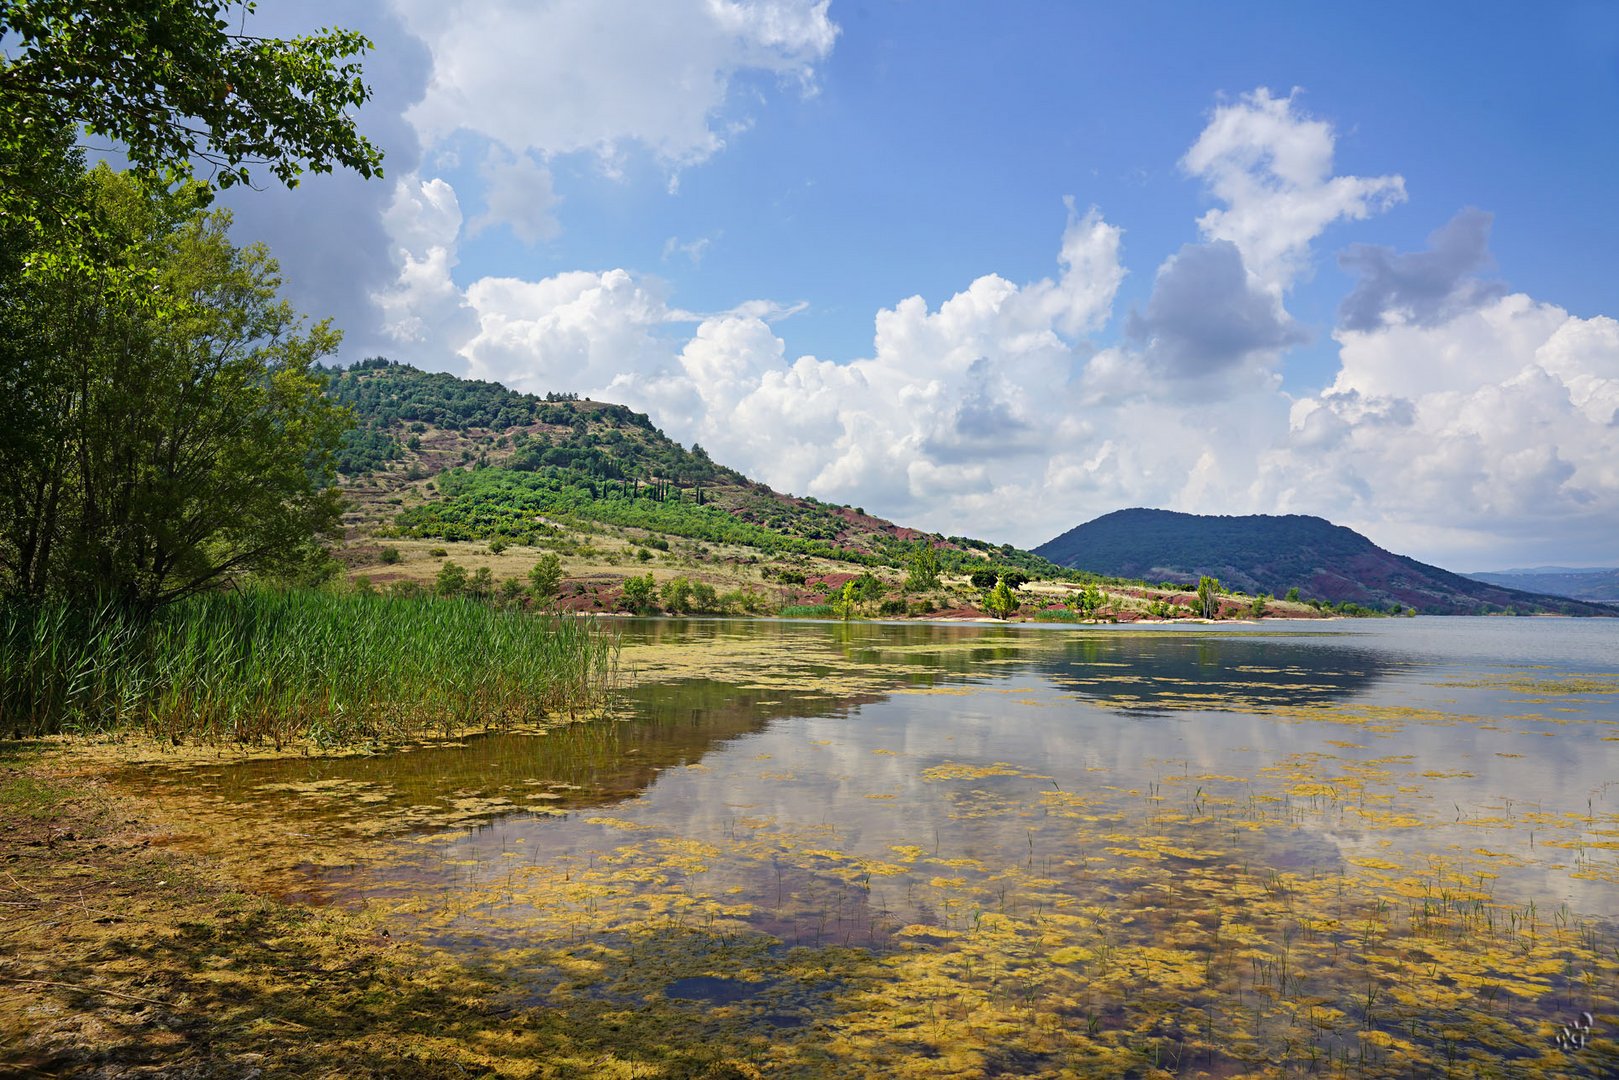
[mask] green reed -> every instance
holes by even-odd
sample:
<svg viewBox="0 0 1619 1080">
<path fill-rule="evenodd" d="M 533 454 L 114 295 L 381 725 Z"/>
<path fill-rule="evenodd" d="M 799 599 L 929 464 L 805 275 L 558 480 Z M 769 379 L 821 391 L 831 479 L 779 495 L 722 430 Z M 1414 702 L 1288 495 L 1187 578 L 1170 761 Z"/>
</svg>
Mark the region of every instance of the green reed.
<svg viewBox="0 0 1619 1080">
<path fill-rule="evenodd" d="M 503 727 L 600 712 L 616 687 L 618 640 L 586 619 L 542 617 L 465 600 L 345 595 L 308 591 L 248 591 L 205 595 L 171 606 L 146 625 L 134 623 L 111 610 L 77 612 L 58 605 L 0 611 L 0 735 L 141 730 L 161 738 L 283 742 L 300 737 L 331 744 L 471 727 Z"/>
</svg>

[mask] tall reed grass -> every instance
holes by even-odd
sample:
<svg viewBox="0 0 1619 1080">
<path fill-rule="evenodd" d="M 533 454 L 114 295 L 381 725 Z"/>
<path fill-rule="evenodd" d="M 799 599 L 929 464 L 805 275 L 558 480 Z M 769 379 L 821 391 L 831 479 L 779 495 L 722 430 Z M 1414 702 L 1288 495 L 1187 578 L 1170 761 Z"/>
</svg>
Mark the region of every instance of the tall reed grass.
<svg viewBox="0 0 1619 1080">
<path fill-rule="evenodd" d="M 248 591 L 199 596 L 164 610 L 150 624 L 138 625 L 110 611 L 77 612 L 60 605 L 0 611 L 0 736 L 138 729 L 160 738 L 284 742 L 300 738 L 333 744 L 477 726 L 498 727 L 594 712 L 607 705 L 617 681 L 618 638 L 581 619 L 540 617 L 463 600 L 332 594 L 308 591 Z"/>
</svg>

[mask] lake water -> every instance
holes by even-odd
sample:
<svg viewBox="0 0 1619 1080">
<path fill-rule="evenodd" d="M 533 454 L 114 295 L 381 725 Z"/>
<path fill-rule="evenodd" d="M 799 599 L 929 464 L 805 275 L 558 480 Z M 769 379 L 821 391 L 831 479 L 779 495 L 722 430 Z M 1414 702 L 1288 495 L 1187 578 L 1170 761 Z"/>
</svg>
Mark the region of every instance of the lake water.
<svg viewBox="0 0 1619 1080">
<path fill-rule="evenodd" d="M 1348 1075 L 1616 1075 L 1619 1059 L 1619 620 L 1419 619 L 1120 628 L 675 620 L 625 623 L 625 663 L 638 675 L 615 720 L 536 737 L 496 734 L 402 756 L 235 765 L 177 772 L 162 781 L 238 818 L 273 821 L 291 837 L 260 859 L 267 882 L 301 900 L 369 907 L 398 934 L 500 971 L 517 1006 L 619 1005 L 624 1015 L 674 1026 L 685 1040 L 722 1040 L 764 1075 Z M 338 860 L 318 854 L 333 837 L 365 840 Z"/>
</svg>

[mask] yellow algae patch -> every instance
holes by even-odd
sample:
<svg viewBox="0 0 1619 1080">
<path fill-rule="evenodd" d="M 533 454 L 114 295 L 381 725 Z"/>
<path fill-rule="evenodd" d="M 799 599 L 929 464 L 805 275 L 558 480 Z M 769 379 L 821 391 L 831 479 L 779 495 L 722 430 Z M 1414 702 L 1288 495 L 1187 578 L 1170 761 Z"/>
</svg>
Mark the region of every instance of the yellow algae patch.
<svg viewBox="0 0 1619 1080">
<path fill-rule="evenodd" d="M 620 818 L 607 816 L 593 816 L 585 819 L 586 823 L 626 831 L 641 831 L 650 830 L 654 826 L 635 822 Z"/>
<path fill-rule="evenodd" d="M 946 763 L 930 767 L 924 770 L 922 775 L 925 780 L 934 781 L 969 779 L 978 779 L 995 776 L 1008 776 L 1048 780 L 1052 777 L 1030 772 L 1005 762 L 997 762 L 989 765 L 972 765 L 961 763 Z"/>
</svg>

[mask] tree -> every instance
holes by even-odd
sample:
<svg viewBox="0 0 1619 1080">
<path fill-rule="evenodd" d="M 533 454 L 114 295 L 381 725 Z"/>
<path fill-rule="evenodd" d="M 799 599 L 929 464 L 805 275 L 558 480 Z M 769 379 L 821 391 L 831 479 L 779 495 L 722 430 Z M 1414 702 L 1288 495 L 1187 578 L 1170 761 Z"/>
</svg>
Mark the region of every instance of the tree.
<svg viewBox="0 0 1619 1080">
<path fill-rule="evenodd" d="M 253 181 L 253 167 L 263 167 L 290 188 L 304 170 L 320 173 L 344 166 L 368 177 L 381 175 L 382 152 L 357 131 L 353 112 L 371 96 L 356 58 L 372 46 L 362 34 L 337 28 L 287 41 L 245 34 L 245 23 L 255 4 L 217 0 L 122 0 L 115 4 L 67 0 L 0 0 L 0 35 L 11 40 L 0 73 L 0 156 L 30 140 L 38 127 L 62 123 L 122 143 L 133 165 L 152 177 L 190 176 L 196 163 L 208 168 L 207 182 L 220 188 Z M 52 209 L 49 190 L 0 183 L 9 212 L 25 203 Z"/>
<path fill-rule="evenodd" d="M 1253 597 L 1250 606 L 1250 613 L 1256 618 L 1260 618 L 1264 616 L 1267 610 L 1267 603 L 1270 598 L 1267 594 L 1262 593 Z"/>
<path fill-rule="evenodd" d="M 1009 589 L 1018 590 L 1031 579 L 1022 571 L 1010 570 L 1003 573 L 1000 580 L 1006 584 Z"/>
<path fill-rule="evenodd" d="M 545 605 L 553 603 L 559 594 L 562 580 L 562 567 L 558 556 L 553 553 L 548 553 L 537 561 L 529 573 L 530 590 L 536 602 Z"/>
<path fill-rule="evenodd" d="M 939 584 L 940 561 L 937 550 L 927 540 L 919 541 L 917 547 L 910 557 L 908 573 L 905 585 L 906 589 L 914 591 L 923 591 L 937 588 Z"/>
<path fill-rule="evenodd" d="M 693 590 L 690 580 L 683 576 L 678 576 L 665 583 L 661 591 L 662 608 L 671 613 L 680 614 L 688 613 L 691 607 Z"/>
<path fill-rule="evenodd" d="M 458 596 L 467 590 L 468 578 L 466 569 L 453 561 L 446 561 L 441 567 L 435 579 L 435 591 L 438 595 L 448 597 Z"/>
<path fill-rule="evenodd" d="M 972 571 L 969 577 L 970 584 L 975 588 L 982 590 L 991 589 L 999 579 L 998 575 L 992 570 L 986 569 Z"/>
<path fill-rule="evenodd" d="M 349 414 L 326 399 L 314 363 L 336 349 L 340 337 L 325 321 L 308 327 L 279 297 L 279 268 L 262 245 L 236 249 L 228 240 L 229 212 L 203 212 L 204 194 L 196 184 L 167 189 L 101 167 L 81 177 L 78 188 L 101 224 L 94 236 L 39 243 L 16 274 L 0 273 L 0 430 L 0 594 L 35 599 L 55 594 L 80 603 L 112 602 L 137 614 L 253 572 L 288 573 L 321 556 L 317 541 L 341 524 L 331 463 Z"/>
<path fill-rule="evenodd" d="M 1020 602 L 1008 586 L 1006 580 L 1002 577 L 985 598 L 985 610 L 998 619 L 1006 619 L 1019 608 Z"/>
<path fill-rule="evenodd" d="M 1083 618 L 1093 619 L 1105 600 L 1104 594 L 1093 584 L 1088 583 L 1080 590 L 1069 597 L 1069 605 Z"/>
<path fill-rule="evenodd" d="M 1284 599 L 1289 602 L 1300 603 L 1300 592 L 1299 588 L 1295 586 L 1290 588 L 1285 595 Z"/>
<path fill-rule="evenodd" d="M 658 610 L 656 598 L 657 593 L 656 584 L 652 573 L 648 572 L 644 577 L 631 577 L 625 580 L 619 606 L 638 614 L 652 614 Z"/>
<path fill-rule="evenodd" d="M 1219 602 L 1220 582 L 1216 579 L 1206 575 L 1200 577 L 1196 590 L 1201 616 L 1208 619 L 1217 619 L 1219 615 Z"/>
</svg>

